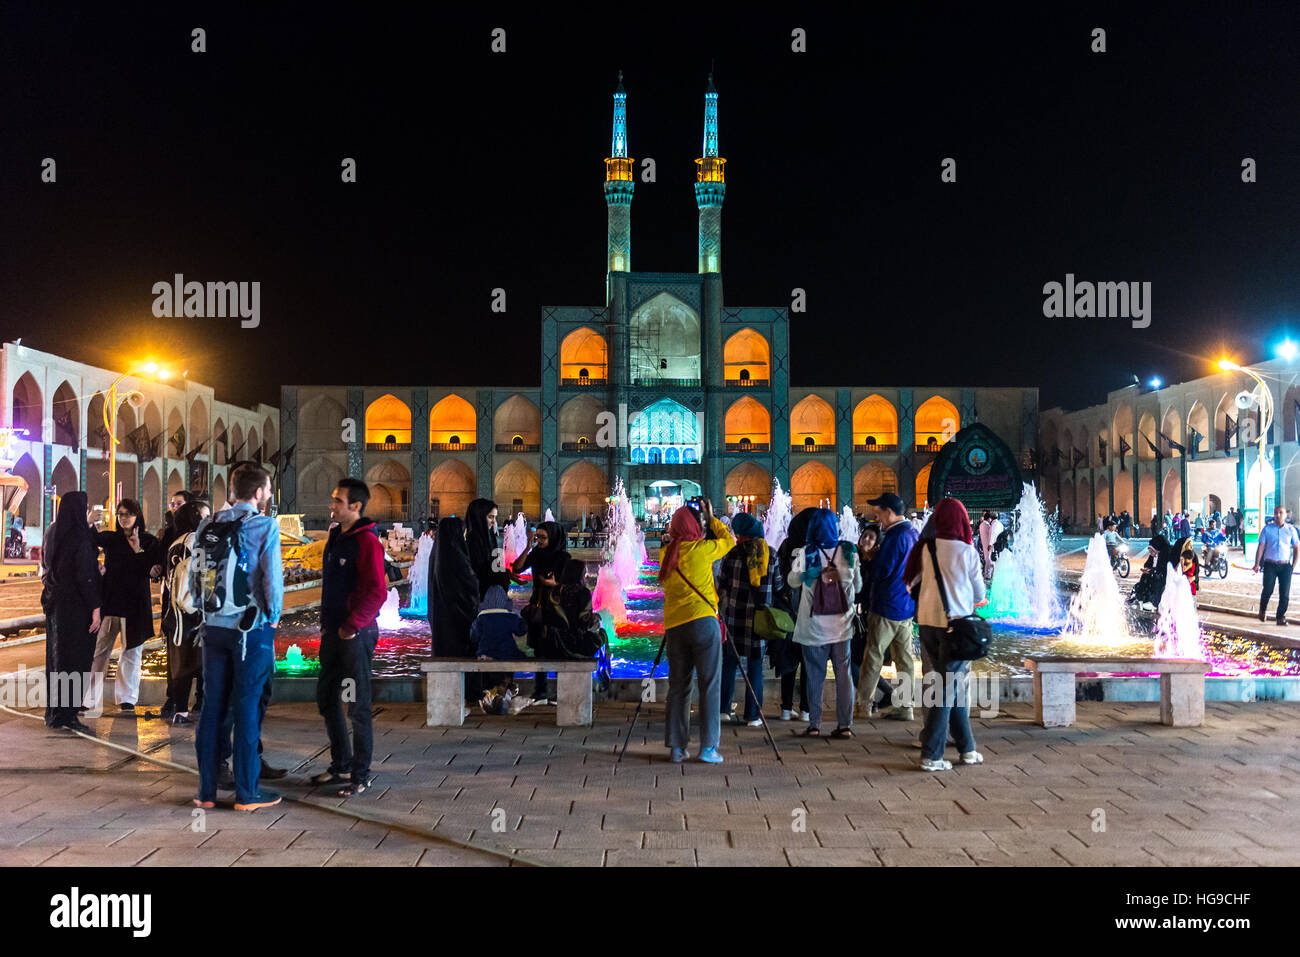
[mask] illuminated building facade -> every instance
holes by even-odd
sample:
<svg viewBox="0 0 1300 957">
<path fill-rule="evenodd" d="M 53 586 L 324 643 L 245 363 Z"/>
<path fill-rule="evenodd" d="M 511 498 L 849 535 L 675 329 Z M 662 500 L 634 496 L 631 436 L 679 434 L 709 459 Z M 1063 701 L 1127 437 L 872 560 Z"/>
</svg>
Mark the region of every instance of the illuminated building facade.
<svg viewBox="0 0 1300 957">
<path fill-rule="evenodd" d="M 608 239 L 604 304 L 542 308 L 540 387 L 285 386 L 281 397 L 283 442 L 299 450 L 286 475 L 283 510 L 303 512 L 310 523 L 325 522 L 331 488 L 344 474 L 365 478 L 375 495 L 370 511 L 381 521 L 412 521 L 428 514 L 463 514 L 468 501 L 481 495 L 499 503 L 504 521 L 520 509 L 533 521 L 548 508 L 566 523 L 600 510 L 616 476 L 622 476 L 638 514 L 645 515 L 695 494 L 767 505 L 774 477 L 794 495 L 794 506 L 851 504 L 858 511 L 883 490 L 897 491 L 907 503 L 925 504 L 931 465 L 940 446 L 966 424 L 982 421 L 1025 463 L 1037 439 L 1037 388 L 794 386 L 789 381 L 789 311 L 786 306 L 742 307 L 723 303 L 721 219 L 726 190 L 726 160 L 720 153 L 718 92 L 710 75 L 705 92 L 704 133 L 693 184 L 698 214 L 697 271 L 686 273 L 635 272 L 632 268 L 631 216 L 637 166 L 630 151 L 627 97 L 621 74 L 613 98 L 611 155 L 604 160 Z M 339 426 L 345 419 L 357 424 L 350 438 Z"/>
</svg>

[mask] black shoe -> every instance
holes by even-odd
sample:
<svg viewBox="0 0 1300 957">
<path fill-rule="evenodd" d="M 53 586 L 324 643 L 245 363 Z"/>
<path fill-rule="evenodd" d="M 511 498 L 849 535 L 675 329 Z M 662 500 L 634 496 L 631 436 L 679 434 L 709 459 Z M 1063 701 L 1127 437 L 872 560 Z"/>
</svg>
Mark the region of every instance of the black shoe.
<svg viewBox="0 0 1300 957">
<path fill-rule="evenodd" d="M 337 772 L 332 769 L 329 769 L 324 772 L 318 773 L 310 778 L 310 783 L 316 786 L 323 786 L 339 784 L 346 784 L 350 782 L 350 776 Z"/>
<path fill-rule="evenodd" d="M 171 723 L 174 725 L 190 725 L 194 724 L 193 719 L 187 715 L 176 713 L 171 716 Z"/>
<path fill-rule="evenodd" d="M 124 715 L 135 715 L 135 705 L 131 703 L 125 703 L 120 706 L 120 713 Z"/>
<path fill-rule="evenodd" d="M 77 732 L 88 735 L 94 736 L 94 730 L 78 719 L 73 719 L 72 721 L 60 726 L 70 731 Z"/>
<path fill-rule="evenodd" d="M 235 789 L 235 780 L 232 771 L 227 763 L 223 763 L 219 770 L 218 789 L 230 791 Z"/>
<path fill-rule="evenodd" d="M 1266 621 L 1266 613 L 1263 611 L 1259 611 L 1258 618 L 1261 623 Z"/>
<path fill-rule="evenodd" d="M 261 761 L 261 767 L 259 777 L 261 779 L 278 779 L 282 778 L 287 774 L 287 770 L 271 767 L 263 758 Z"/>
</svg>

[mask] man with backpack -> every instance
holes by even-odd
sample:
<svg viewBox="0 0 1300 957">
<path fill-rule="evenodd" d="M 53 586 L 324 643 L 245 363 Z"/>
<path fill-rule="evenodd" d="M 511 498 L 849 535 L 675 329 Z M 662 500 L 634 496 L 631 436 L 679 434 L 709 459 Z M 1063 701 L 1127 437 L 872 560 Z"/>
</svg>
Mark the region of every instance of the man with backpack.
<svg viewBox="0 0 1300 957">
<path fill-rule="evenodd" d="M 324 720 L 330 745 L 330 768 L 310 779 L 314 785 L 343 785 L 338 796 L 349 797 L 367 792 L 371 786 L 370 764 L 373 739 L 371 705 L 371 664 L 378 637 L 377 616 L 387 596 L 383 548 L 376 533 L 374 520 L 362 514 L 371 494 L 363 481 L 351 477 L 340 480 L 332 495 L 329 514 L 335 523 L 330 529 L 322 561 L 320 673 L 317 691 L 318 708 Z M 348 711 L 352 724 L 351 746 L 340 695 L 345 681 L 352 682 Z"/>
<path fill-rule="evenodd" d="M 191 565 L 191 589 L 204 616 L 203 633 L 204 703 L 196 735 L 196 748 L 200 777 L 199 793 L 193 802 L 204 809 L 214 807 L 219 777 L 221 728 L 227 711 L 233 716 L 233 760 L 237 811 L 277 805 L 282 797 L 259 789 L 260 757 L 258 751 L 261 720 L 260 698 L 274 668 L 274 632 L 283 607 L 283 577 L 278 523 L 270 516 L 259 514 L 271 497 L 270 474 L 256 465 L 246 464 L 236 468 L 229 479 L 234 503 L 203 523 L 197 531 Z"/>
<path fill-rule="evenodd" d="M 881 531 L 877 554 L 871 565 L 870 593 L 871 597 L 867 622 L 867 643 L 858 688 L 859 706 L 863 715 L 869 713 L 869 698 L 863 697 L 874 693 L 883 663 L 884 651 L 889 648 L 900 682 L 894 697 L 904 703 L 891 710 L 887 717 L 897 720 L 913 720 L 912 693 L 914 670 L 912 621 L 915 611 L 914 601 L 903 579 L 906 560 L 920 535 L 904 515 L 904 503 L 896 493 L 885 492 L 868 503 L 875 508 Z"/>
</svg>

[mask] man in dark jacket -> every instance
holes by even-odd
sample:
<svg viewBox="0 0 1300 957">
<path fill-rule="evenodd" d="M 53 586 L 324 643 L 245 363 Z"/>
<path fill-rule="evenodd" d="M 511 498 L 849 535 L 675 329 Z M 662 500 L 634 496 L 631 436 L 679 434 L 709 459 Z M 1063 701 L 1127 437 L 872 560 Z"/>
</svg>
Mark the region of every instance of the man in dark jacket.
<svg viewBox="0 0 1300 957">
<path fill-rule="evenodd" d="M 915 612 L 914 602 L 903 580 L 903 573 L 907 558 L 919 536 L 904 514 L 904 503 L 896 493 L 886 492 L 867 503 L 875 507 L 881 530 L 876 553 L 871 562 L 870 597 L 865 654 L 858 689 L 860 713 L 867 714 L 871 701 L 863 696 L 874 694 L 883 664 L 885 649 L 889 650 L 900 680 L 901 690 L 894 697 L 902 703 L 887 715 L 896 720 L 913 720 L 912 689 L 914 670 L 912 622 Z"/>
<path fill-rule="evenodd" d="M 362 515 L 370 496 L 367 485 L 359 479 L 343 478 L 333 491 L 330 509 L 335 524 L 329 532 L 322 563 L 320 674 L 316 702 L 325 722 L 330 744 L 331 764 L 326 771 L 311 778 L 315 785 L 342 784 L 339 795 L 347 797 L 366 792 L 372 785 L 370 766 L 373 739 L 371 705 L 371 667 L 378 636 L 377 617 L 387 595 L 383 548 L 376 533 L 374 520 Z M 350 745 L 341 701 L 349 701 L 348 714 L 352 724 L 352 740 Z"/>
</svg>

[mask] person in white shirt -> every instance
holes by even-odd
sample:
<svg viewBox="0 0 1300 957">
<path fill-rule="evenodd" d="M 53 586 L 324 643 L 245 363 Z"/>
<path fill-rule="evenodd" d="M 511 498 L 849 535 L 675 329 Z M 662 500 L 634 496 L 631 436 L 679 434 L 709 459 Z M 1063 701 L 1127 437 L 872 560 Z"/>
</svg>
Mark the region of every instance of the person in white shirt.
<svg viewBox="0 0 1300 957">
<path fill-rule="evenodd" d="M 943 756 L 950 730 L 964 764 L 982 764 L 969 723 L 969 661 L 951 661 L 946 654 L 946 634 L 950 618 L 966 617 L 986 602 L 980 557 L 972 543 L 972 528 L 964 505 L 958 499 L 948 498 L 939 502 L 931 521 L 910 553 L 903 577 L 909 586 L 920 583 L 916 614 L 924 656 L 933 670 L 923 676 L 923 699 L 934 698 L 934 704 L 925 709 L 921 771 L 949 770 L 952 766 Z M 934 575 L 937 562 L 947 600 L 947 612 Z"/>
</svg>

